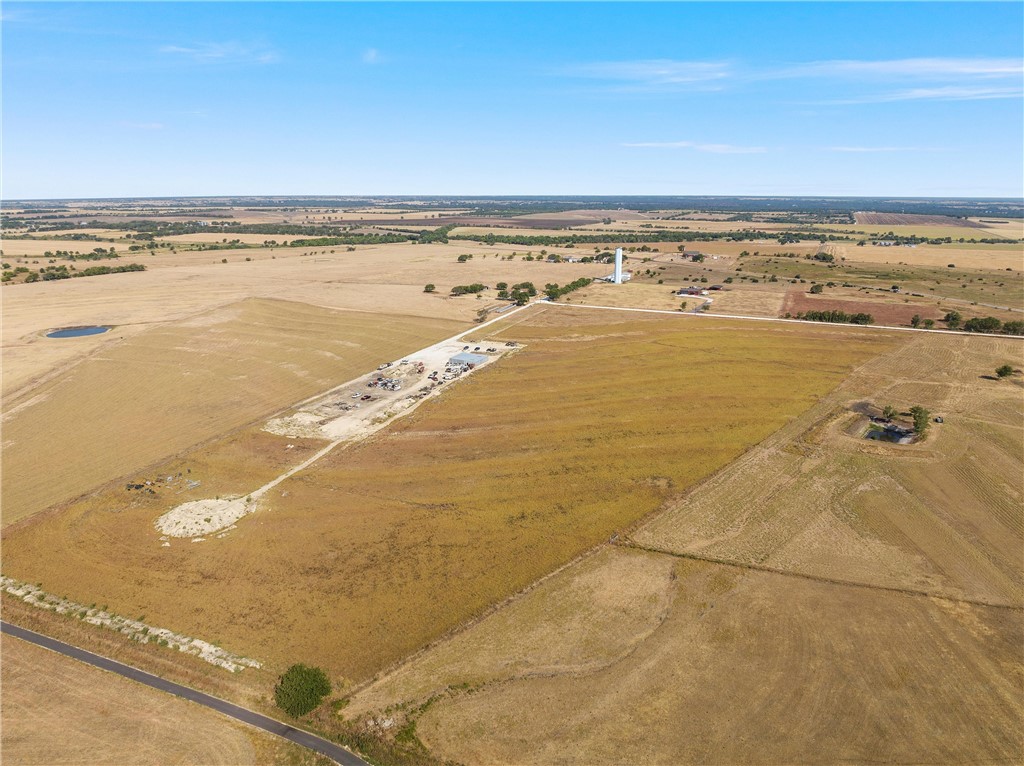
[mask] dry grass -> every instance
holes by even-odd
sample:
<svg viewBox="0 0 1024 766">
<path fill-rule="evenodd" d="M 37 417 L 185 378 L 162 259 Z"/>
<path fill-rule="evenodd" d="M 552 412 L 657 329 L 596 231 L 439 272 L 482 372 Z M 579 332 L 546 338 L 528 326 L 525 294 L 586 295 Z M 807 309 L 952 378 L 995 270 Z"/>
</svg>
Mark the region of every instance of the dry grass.
<svg viewBox="0 0 1024 766">
<path fill-rule="evenodd" d="M 199 706 L 5 635 L 0 641 L 2 649 L 2 746 L 5 763 L 46 766 L 85 764 L 120 766 L 170 763 L 197 766 L 267 764 L 300 766 L 331 763 L 311 752 L 235 722 Z"/>
<path fill-rule="evenodd" d="M 525 350 L 480 373 L 364 445 L 336 453 L 278 486 L 262 508 L 225 539 L 161 547 L 152 523 L 176 496 L 129 505 L 121 486 L 20 526 L 5 536 L 5 573 L 86 603 L 100 600 L 125 615 L 146 614 L 149 622 L 222 643 L 225 648 L 265 661 L 272 673 L 297 660 L 323 665 L 337 682 L 364 679 L 632 523 L 728 462 L 809 406 L 857 364 L 895 342 L 884 335 L 853 329 L 779 325 L 758 328 L 717 320 L 561 309 L 536 310 L 524 321 L 510 320 L 504 335 L 527 343 Z M 157 472 L 169 473 L 204 457 L 201 451 Z M 254 468 L 224 464 L 220 471 L 237 477 Z M 45 554 L 56 546 L 66 552 L 59 560 Z"/>
<path fill-rule="evenodd" d="M 863 369 L 841 388 L 842 397 L 817 408 L 818 427 L 800 436 L 792 427 L 755 450 L 717 476 L 711 488 L 650 523 L 635 536 L 639 543 L 664 549 L 895 588 L 909 588 L 945 596 L 1024 606 L 1024 574 L 1021 570 L 1024 523 L 1020 510 L 1024 471 L 1020 447 L 1024 434 L 1024 414 L 1020 383 L 982 379 L 1001 363 L 1024 364 L 1021 340 L 929 336 L 917 336 L 911 345 Z M 927 440 L 918 446 L 883 446 L 846 434 L 853 415 L 844 404 L 854 400 L 889 403 L 904 410 L 917 403 L 944 417 L 945 423 L 933 426 Z"/>
<path fill-rule="evenodd" d="M 852 262 L 886 264 L 905 264 L 916 266 L 946 268 L 950 262 L 963 269 L 1003 271 L 1008 268 L 1018 273 L 1017 280 L 1024 264 L 1024 248 L 1019 244 L 1002 245 L 958 243 L 939 245 L 919 245 L 915 247 L 899 247 L 885 248 L 869 246 L 860 247 L 852 244 L 836 243 L 828 246 L 835 255 Z"/>
<path fill-rule="evenodd" d="M 838 389 L 631 536 L 645 551 L 613 545 L 570 567 L 463 633 L 419 655 L 356 695 L 346 714 L 373 733 L 381 710 L 416 723 L 415 732 L 435 757 L 469 763 L 586 764 L 634 762 L 672 764 L 885 763 L 1019 763 L 1024 757 L 1020 728 L 1024 591 L 1020 552 L 1024 543 L 1021 383 L 978 378 L 1003 360 L 1021 365 L 1021 343 L 1005 339 L 922 336 L 859 367 Z M 946 417 L 923 444 L 907 447 L 875 445 L 849 435 L 850 403 L 868 398 L 905 407 L 918 402 Z M 580 588 L 580 582 L 619 583 L 636 594 L 633 610 L 623 611 L 597 588 Z M 622 569 L 643 571 L 634 588 Z"/>
<path fill-rule="evenodd" d="M 468 763 L 565 764 L 640 763 L 664 764 L 897 763 L 1018 763 L 1024 755 L 1019 729 L 1021 713 L 1019 681 L 1014 678 L 1022 636 L 1019 617 L 1003 610 L 937 605 L 924 598 L 837 586 L 762 572 L 747 573 L 713 564 L 680 563 L 672 608 L 661 627 L 620 662 L 592 673 L 519 679 L 437 701 L 418 722 L 417 734 L 436 756 Z"/>
<path fill-rule="evenodd" d="M 3 515 L 5 524 L 15 521 L 263 416 L 448 335 L 460 327 L 456 323 L 333 311 L 284 301 L 252 300 L 207 313 L 176 324 L 158 326 L 100 350 L 65 374 L 5 401 Z"/>
<path fill-rule="evenodd" d="M 500 259 L 514 252 L 525 253 L 524 249 L 511 246 L 484 247 L 468 243 L 420 246 L 404 244 L 358 248 L 354 253 L 340 247 L 307 250 L 291 248 L 166 253 L 141 258 L 148 271 L 3 287 L 2 317 L 3 389 L 6 398 L 47 376 L 62 372 L 70 365 L 121 337 L 128 337 L 157 323 L 180 320 L 252 297 L 284 299 L 326 308 L 347 309 L 378 314 L 472 322 L 481 308 L 499 305 L 492 290 L 480 299 L 471 296 L 448 298 L 449 289 L 458 284 L 532 281 L 540 287 L 549 282 L 564 284 L 577 278 L 607 273 L 607 266 Z M 40 337 L 46 329 L 90 324 L 117 325 L 117 333 L 59 342 Z M 456 258 L 463 253 L 475 253 L 474 260 L 459 264 Z M 437 285 L 437 294 L 425 294 L 422 288 L 429 283 Z"/>
</svg>

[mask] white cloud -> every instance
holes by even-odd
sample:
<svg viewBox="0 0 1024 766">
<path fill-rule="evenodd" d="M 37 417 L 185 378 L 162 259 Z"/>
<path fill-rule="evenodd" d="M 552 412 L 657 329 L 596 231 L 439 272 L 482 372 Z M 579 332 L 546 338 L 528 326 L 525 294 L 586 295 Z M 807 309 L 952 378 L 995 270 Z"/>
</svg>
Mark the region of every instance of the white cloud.
<svg viewBox="0 0 1024 766">
<path fill-rule="evenodd" d="M 966 58 L 920 57 L 915 58 L 876 60 L 839 59 L 772 65 L 758 65 L 740 62 L 657 59 L 580 64 L 561 70 L 560 74 L 604 81 L 611 89 L 639 91 L 720 91 L 729 87 L 769 82 L 826 80 L 837 97 L 833 100 L 812 102 L 822 104 L 862 104 L 920 100 L 956 101 L 1022 98 L 1021 79 L 1024 74 L 1024 61 L 1016 58 Z M 849 94 L 848 88 L 855 83 L 915 86 L 897 90 L 859 95 Z"/>
<path fill-rule="evenodd" d="M 375 48 L 368 48 L 363 53 L 361 57 L 364 64 L 376 64 L 382 62 L 382 57 L 379 50 Z"/>
<path fill-rule="evenodd" d="M 234 42 L 223 42 L 221 43 L 201 43 L 190 45 L 164 45 L 159 49 L 161 53 L 184 57 L 199 63 L 239 63 L 262 64 L 274 63 L 280 59 L 279 53 L 263 45 L 251 45 Z"/>
<path fill-rule="evenodd" d="M 675 141 L 673 142 L 646 142 L 624 143 L 623 146 L 634 148 L 656 148 L 679 149 L 690 149 L 702 152 L 721 154 L 756 154 L 768 152 L 765 147 L 753 146 L 739 146 L 727 144 L 711 143 L 702 143 L 687 141 Z"/>
<path fill-rule="evenodd" d="M 562 70 L 563 74 L 583 78 L 607 80 L 654 88 L 708 85 L 730 78 L 730 66 L 727 62 L 713 61 L 682 61 L 658 59 L 647 60 L 608 62 L 599 62 L 575 65 Z"/>
<path fill-rule="evenodd" d="M 868 95 L 846 99 L 837 99 L 821 103 L 836 104 L 864 104 L 927 100 L 956 101 L 988 100 L 995 99 L 1019 99 L 1024 97 L 1024 90 L 1019 86 L 993 87 L 958 86 L 947 86 L 925 87 Z"/>
<path fill-rule="evenodd" d="M 802 77 L 871 76 L 883 78 L 900 77 L 926 79 L 982 79 L 1020 77 L 1024 72 L 1024 61 L 1011 58 L 908 58 L 887 60 L 828 60 L 798 64 L 772 72 L 768 70 L 764 75 L 770 78 Z"/>
</svg>

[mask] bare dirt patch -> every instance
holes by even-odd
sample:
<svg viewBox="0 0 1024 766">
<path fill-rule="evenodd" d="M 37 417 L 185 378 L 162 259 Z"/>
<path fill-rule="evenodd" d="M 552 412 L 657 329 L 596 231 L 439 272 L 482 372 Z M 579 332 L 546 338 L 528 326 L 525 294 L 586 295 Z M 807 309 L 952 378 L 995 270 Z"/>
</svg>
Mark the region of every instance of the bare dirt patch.
<svg viewBox="0 0 1024 766">
<path fill-rule="evenodd" d="M 782 303 L 781 312 L 795 315 L 809 311 L 820 311 L 839 310 L 849 314 L 866 313 L 873 315 L 875 324 L 895 326 L 909 326 L 912 317 L 917 314 L 923 319 L 929 318 L 937 321 L 945 314 L 935 306 L 921 303 L 902 305 L 884 301 L 853 300 L 825 295 L 811 295 L 802 287 L 795 287 L 788 290 Z"/>
</svg>

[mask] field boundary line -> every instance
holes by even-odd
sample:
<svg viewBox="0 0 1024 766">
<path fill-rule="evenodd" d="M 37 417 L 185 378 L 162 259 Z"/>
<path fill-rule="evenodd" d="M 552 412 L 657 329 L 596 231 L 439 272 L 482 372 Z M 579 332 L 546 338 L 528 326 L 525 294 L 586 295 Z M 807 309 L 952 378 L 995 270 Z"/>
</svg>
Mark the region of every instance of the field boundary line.
<svg viewBox="0 0 1024 766">
<path fill-rule="evenodd" d="M 1006 604 L 973 599 L 951 597 L 916 589 L 879 585 L 840 579 L 783 569 L 764 565 L 702 555 L 694 553 L 668 550 L 641 544 L 630 539 L 617 541 L 613 545 L 641 550 L 652 553 L 732 567 L 803 579 L 833 585 L 868 589 L 936 599 L 953 603 L 1024 612 L 1024 605 Z"/>
<path fill-rule="evenodd" d="M 370 766 L 369 763 L 350 750 L 307 731 L 220 698 L 162 678 L 153 674 L 25 628 L 0 620 L 0 633 L 17 638 L 100 669 L 212 709 L 217 712 L 311 750 L 330 758 L 342 766 Z"/>
<path fill-rule="evenodd" d="M 710 319 L 729 319 L 811 325 L 821 327 L 845 327 L 881 331 L 918 332 L 971 337 L 989 337 L 1009 339 L 1024 340 L 1024 336 L 1008 335 L 997 333 L 974 333 L 962 331 L 931 329 L 886 325 L 864 325 L 848 323 L 816 322 L 816 321 L 777 317 L 765 317 L 749 315 L 713 314 L 702 312 L 685 312 L 676 310 L 607 306 L 591 304 L 576 304 L 547 301 L 548 305 L 560 306 L 564 308 L 580 308 L 663 314 L 677 316 L 695 316 Z"/>
</svg>

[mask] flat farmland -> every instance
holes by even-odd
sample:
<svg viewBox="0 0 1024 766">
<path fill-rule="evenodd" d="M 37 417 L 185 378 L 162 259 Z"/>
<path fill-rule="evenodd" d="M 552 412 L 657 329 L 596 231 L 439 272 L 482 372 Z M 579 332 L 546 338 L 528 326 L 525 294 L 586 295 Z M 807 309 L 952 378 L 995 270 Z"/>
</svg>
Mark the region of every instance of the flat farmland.
<svg viewBox="0 0 1024 766">
<path fill-rule="evenodd" d="M 277 766 L 325 766 L 333 762 L 309 751 L 243 725 L 205 708 L 14 638 L 1 636 L 3 688 L 2 713 L 4 724 L 0 739 L 6 763 L 28 766 L 71 766 L 88 763 L 98 766 L 157 766 L 170 763 L 186 766 L 240 766 L 266 764 Z"/>
<path fill-rule="evenodd" d="M 150 328 L 112 345 L 102 346 L 68 371 L 5 401 L 3 509 L 4 523 L 10 523 L 228 431 L 353 377 L 457 331 L 461 325 L 453 322 L 334 311 L 292 302 L 252 299 L 175 323 Z"/>
<path fill-rule="evenodd" d="M 338 450 L 274 488 L 257 511 L 224 538 L 162 546 L 153 521 L 179 498 L 128 501 L 120 484 L 53 513 L 37 516 L 5 534 L 4 573 L 87 603 L 99 600 L 118 613 L 147 615 L 147 621 L 216 641 L 228 649 L 264 661 L 271 674 L 298 660 L 322 665 L 340 689 L 359 683 L 661 507 L 797 416 L 838 384 L 850 369 L 905 340 L 859 329 L 778 325 L 757 327 L 721 320 L 636 315 L 610 311 L 539 307 L 494 327 L 492 343 L 514 338 L 526 346 L 500 363 L 489 366 L 368 441 Z M 221 472 L 239 477 L 266 459 L 259 451 L 243 454 L 245 466 L 222 462 Z M 213 444 L 153 470 L 158 475 L 181 471 Z M 66 553 L 58 560 L 44 553 L 56 546 Z"/>
<path fill-rule="evenodd" d="M 357 692 L 343 714 L 352 729 L 387 739 L 394 736 L 378 725 L 384 710 L 438 759 L 470 763 L 569 764 L 661 763 L 750 764 L 807 763 L 1019 763 L 1024 757 L 1021 732 L 1024 623 L 1022 435 L 1024 428 L 1021 382 L 982 378 L 1000 362 L 1024 362 L 1020 340 L 928 335 L 900 345 L 858 366 L 839 387 L 738 459 L 629 534 L 560 572 L 473 626 L 437 644 Z M 893 404 L 901 410 L 917 402 L 944 416 L 922 443 L 905 447 L 869 442 L 850 432 L 854 404 L 866 401 Z"/>
<path fill-rule="evenodd" d="M 806 290 L 795 287 L 785 292 L 779 311 L 794 315 L 810 311 L 823 311 L 840 310 L 849 314 L 862 313 L 870 313 L 876 324 L 894 326 L 909 326 L 913 316 L 918 315 L 923 319 L 931 319 L 937 322 L 944 316 L 944 312 L 935 301 L 927 303 L 920 299 L 905 303 L 894 303 L 890 297 L 881 296 L 877 297 L 851 290 L 835 290 L 827 294 L 815 295 L 809 294 Z"/>
<path fill-rule="evenodd" d="M 540 287 L 549 282 L 564 284 L 580 277 L 607 273 L 607 266 L 501 260 L 518 249 L 514 246 L 486 248 L 468 242 L 457 245 L 397 245 L 362 247 L 351 253 L 344 248 L 303 249 L 297 248 L 178 252 L 139 257 L 148 271 L 6 286 L 3 290 L 2 322 L 3 392 L 8 399 L 97 351 L 159 323 L 179 320 L 249 298 L 276 298 L 325 308 L 346 309 L 386 316 L 424 317 L 428 323 L 436 318 L 472 322 L 481 309 L 508 306 L 496 300 L 493 288 L 478 299 L 474 296 L 448 297 L 452 286 L 480 282 L 492 288 L 501 280 L 510 283 L 531 280 Z M 117 333 L 58 341 L 41 337 L 48 329 L 93 324 L 114 325 Z M 475 253 L 473 260 L 458 264 L 457 257 L 464 253 Z M 425 284 L 436 284 L 437 293 L 424 293 Z"/>
<path fill-rule="evenodd" d="M 929 226 L 967 228 L 981 228 L 980 224 L 969 219 L 938 215 L 865 212 L 857 212 L 854 217 L 858 224 L 874 226 Z"/>
<path fill-rule="evenodd" d="M 951 263 L 960 268 L 999 271 L 1009 269 L 1018 275 L 1013 278 L 1019 281 L 1021 272 L 1024 268 L 1024 244 L 976 244 L 955 242 L 941 245 L 919 245 L 912 247 L 879 247 L 868 245 L 861 247 L 854 244 L 830 243 L 828 247 L 830 252 L 849 261 L 885 264 L 903 264 L 907 265 L 946 268 Z"/>
</svg>

